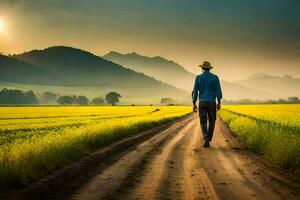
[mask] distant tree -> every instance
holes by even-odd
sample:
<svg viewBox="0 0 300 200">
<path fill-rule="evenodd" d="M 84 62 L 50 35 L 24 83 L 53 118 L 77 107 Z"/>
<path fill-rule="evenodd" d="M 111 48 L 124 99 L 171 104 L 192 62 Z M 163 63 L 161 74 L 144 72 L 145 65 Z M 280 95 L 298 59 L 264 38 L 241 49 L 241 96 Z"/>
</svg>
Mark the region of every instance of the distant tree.
<svg viewBox="0 0 300 200">
<path fill-rule="evenodd" d="M 290 78 L 288 79 L 293 78 L 293 76 L 288 74 L 287 74 L 282 77 L 284 78 Z"/>
<path fill-rule="evenodd" d="M 168 105 L 173 104 L 173 99 L 166 97 L 168 98 L 162 98 L 161 100 L 161 104 Z"/>
<path fill-rule="evenodd" d="M 52 104 L 57 102 L 57 95 L 54 93 L 47 91 L 43 93 L 41 97 L 42 103 L 47 104 Z"/>
<path fill-rule="evenodd" d="M 257 103 L 262 103 L 273 104 L 277 104 L 278 102 L 278 100 L 268 100 L 260 102 Z"/>
<path fill-rule="evenodd" d="M 105 98 L 107 102 L 108 103 L 112 105 L 112 106 L 116 105 L 119 101 L 119 99 L 121 96 L 121 95 L 115 92 L 111 92 L 107 94 Z"/>
<path fill-rule="evenodd" d="M 91 102 L 91 104 L 98 105 L 104 104 L 105 102 L 105 100 L 104 99 L 100 97 L 98 97 L 94 98 Z"/>
<path fill-rule="evenodd" d="M 0 91 L 0 104 L 39 104 L 38 99 L 32 91 L 24 92 L 20 90 L 11 90 L 5 88 Z"/>
<path fill-rule="evenodd" d="M 38 104 L 39 103 L 38 99 L 33 92 L 34 91 L 29 90 L 25 95 L 26 99 L 25 103 L 28 104 Z"/>
<path fill-rule="evenodd" d="M 248 104 L 255 103 L 255 101 L 250 99 L 241 99 L 240 101 L 239 99 L 239 104 Z"/>
<path fill-rule="evenodd" d="M 292 103 L 295 104 L 300 103 L 300 101 L 298 97 L 289 97 L 287 100 L 288 103 Z"/>
<path fill-rule="evenodd" d="M 71 96 L 60 96 L 57 101 L 60 105 L 68 105 L 76 103 L 74 102 L 74 98 Z"/>
<path fill-rule="evenodd" d="M 277 103 L 284 104 L 286 103 L 286 100 L 282 99 L 279 99 Z"/>
<path fill-rule="evenodd" d="M 84 96 L 80 96 L 76 97 L 78 96 L 73 96 L 74 102 L 76 104 L 83 105 L 87 105 L 89 102 L 88 98 Z"/>
</svg>

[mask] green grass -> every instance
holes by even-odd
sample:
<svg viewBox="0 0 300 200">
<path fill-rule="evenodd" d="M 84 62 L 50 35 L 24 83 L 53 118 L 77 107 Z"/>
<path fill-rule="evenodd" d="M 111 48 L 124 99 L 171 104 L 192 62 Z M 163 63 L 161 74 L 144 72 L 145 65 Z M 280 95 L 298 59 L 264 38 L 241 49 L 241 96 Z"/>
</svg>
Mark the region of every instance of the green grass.
<svg viewBox="0 0 300 200">
<path fill-rule="evenodd" d="M 256 117 L 252 114 L 254 109 L 256 113 L 259 112 L 258 107 L 248 107 L 249 112 L 245 109 L 240 113 L 240 107 L 232 107 L 227 108 L 225 107 L 219 114 L 222 119 L 236 135 L 239 140 L 246 144 L 248 148 L 262 154 L 277 166 L 283 169 L 298 170 L 300 169 L 300 134 L 299 127 L 295 126 L 295 124 L 281 123 L 275 115 L 277 114 L 270 106 L 268 115 L 272 115 L 277 119 L 273 121 L 272 117 L 268 118 L 267 116 L 261 117 L 263 115 Z M 268 105 L 264 105 L 264 109 L 268 109 Z M 294 115 L 289 115 L 292 119 Z M 298 123 L 296 119 L 293 119 L 294 121 Z M 288 121 L 286 117 L 284 121 Z"/>
</svg>

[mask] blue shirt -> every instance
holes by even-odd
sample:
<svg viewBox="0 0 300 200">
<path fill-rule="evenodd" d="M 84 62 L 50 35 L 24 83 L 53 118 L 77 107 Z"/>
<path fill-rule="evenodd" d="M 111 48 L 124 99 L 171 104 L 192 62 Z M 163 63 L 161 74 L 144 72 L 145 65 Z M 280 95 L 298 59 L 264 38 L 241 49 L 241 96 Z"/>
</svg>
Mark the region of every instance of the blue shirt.
<svg viewBox="0 0 300 200">
<path fill-rule="evenodd" d="M 196 103 L 198 96 L 199 93 L 199 101 L 206 101 L 215 103 L 217 98 L 218 103 L 221 103 L 222 95 L 222 93 L 219 79 L 217 75 L 215 75 L 208 71 L 204 71 L 203 73 L 197 76 L 195 82 L 193 91 L 192 95 L 193 99 L 193 103 Z"/>
</svg>

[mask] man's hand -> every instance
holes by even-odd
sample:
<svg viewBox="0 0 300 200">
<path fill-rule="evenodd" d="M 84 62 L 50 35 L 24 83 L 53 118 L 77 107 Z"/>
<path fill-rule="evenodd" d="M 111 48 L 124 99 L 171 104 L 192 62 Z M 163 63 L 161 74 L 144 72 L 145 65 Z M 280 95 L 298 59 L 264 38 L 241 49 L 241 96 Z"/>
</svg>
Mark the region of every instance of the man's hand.
<svg viewBox="0 0 300 200">
<path fill-rule="evenodd" d="M 219 102 L 216 106 L 216 109 L 219 110 L 221 109 L 221 104 Z"/>
<path fill-rule="evenodd" d="M 193 106 L 193 112 L 197 113 L 195 112 L 197 112 L 197 107 L 195 103 Z"/>
</svg>

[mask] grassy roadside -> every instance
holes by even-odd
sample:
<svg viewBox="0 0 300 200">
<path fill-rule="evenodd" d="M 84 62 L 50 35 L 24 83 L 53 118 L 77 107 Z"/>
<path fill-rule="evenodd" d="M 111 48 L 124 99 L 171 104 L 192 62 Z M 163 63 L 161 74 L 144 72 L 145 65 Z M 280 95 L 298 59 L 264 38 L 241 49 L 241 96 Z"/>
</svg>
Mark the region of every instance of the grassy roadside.
<svg viewBox="0 0 300 200">
<path fill-rule="evenodd" d="M 297 129 L 293 128 L 294 127 L 283 126 L 277 123 L 270 121 L 258 119 L 254 117 L 236 113 L 229 110 L 224 109 L 218 113 L 223 121 L 228 125 L 232 132 L 236 135 L 239 140 L 246 144 L 248 148 L 262 154 L 271 161 L 277 166 L 283 169 L 288 169 L 294 171 L 300 171 L 300 135 Z"/>
<path fill-rule="evenodd" d="M 1 146 L 0 151 L 0 188 L 9 188 L 22 187 L 30 182 L 45 176 L 62 167 L 99 148 L 137 133 L 174 120 L 187 115 L 190 113 L 190 108 L 186 109 L 182 108 L 177 111 L 173 111 L 175 108 L 168 108 L 169 110 L 141 115 L 134 117 L 118 117 L 113 119 L 104 119 L 96 123 L 92 123 L 79 127 L 72 127 L 64 129 L 51 129 L 49 133 L 42 135 L 33 136 L 27 139 L 18 139 L 6 145 Z"/>
</svg>

